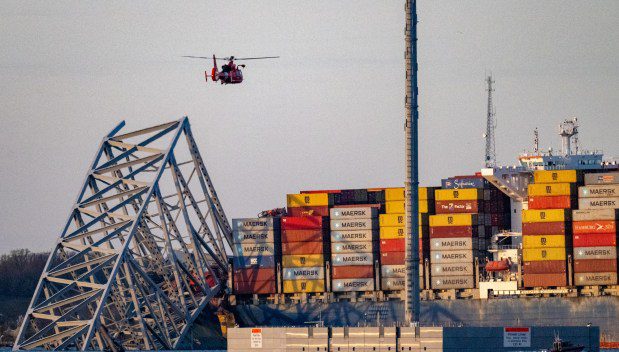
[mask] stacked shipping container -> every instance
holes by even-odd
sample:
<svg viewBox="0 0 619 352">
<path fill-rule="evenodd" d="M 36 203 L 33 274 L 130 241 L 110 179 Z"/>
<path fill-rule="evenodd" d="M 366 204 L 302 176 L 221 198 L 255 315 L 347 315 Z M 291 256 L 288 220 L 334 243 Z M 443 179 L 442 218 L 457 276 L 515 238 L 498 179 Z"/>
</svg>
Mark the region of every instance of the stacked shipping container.
<svg viewBox="0 0 619 352">
<path fill-rule="evenodd" d="M 572 242 L 571 208 L 575 204 L 577 184 L 581 182 L 582 174 L 574 170 L 542 170 L 534 172 L 534 183 L 528 186 L 528 210 L 523 210 L 522 216 L 523 250 L 523 287 L 552 287 L 567 286 L 568 282 L 567 257 L 571 252 Z"/>
<path fill-rule="evenodd" d="M 354 291 L 374 291 L 375 287 L 374 278 L 374 264 L 376 248 L 377 208 L 368 206 L 354 207 L 344 205 L 335 207 L 330 209 L 331 221 L 331 248 L 332 282 L 331 287 L 333 292 Z"/>
<path fill-rule="evenodd" d="M 605 174 L 591 174 L 585 175 L 585 186 L 579 188 L 578 196 L 579 210 L 574 210 L 573 215 L 574 274 L 574 284 L 578 286 L 601 285 L 617 285 L 617 217 L 619 203 L 616 199 L 619 195 L 619 173 L 607 173 Z"/>
<path fill-rule="evenodd" d="M 288 213 L 294 216 L 286 216 L 281 218 L 282 237 L 282 265 L 283 293 L 316 292 L 324 292 L 326 288 L 325 281 L 325 261 L 329 252 L 329 240 L 327 234 L 328 217 L 324 217 L 323 214 L 328 215 L 329 207 L 333 202 L 333 195 L 327 192 L 296 194 L 287 194 Z"/>
<path fill-rule="evenodd" d="M 278 218 L 250 218 L 246 219 L 233 219 L 233 266 L 234 270 L 233 281 L 234 290 L 238 294 L 268 294 L 277 292 L 276 277 L 276 264 L 279 258 L 280 236 L 279 231 L 280 223 Z"/>
</svg>

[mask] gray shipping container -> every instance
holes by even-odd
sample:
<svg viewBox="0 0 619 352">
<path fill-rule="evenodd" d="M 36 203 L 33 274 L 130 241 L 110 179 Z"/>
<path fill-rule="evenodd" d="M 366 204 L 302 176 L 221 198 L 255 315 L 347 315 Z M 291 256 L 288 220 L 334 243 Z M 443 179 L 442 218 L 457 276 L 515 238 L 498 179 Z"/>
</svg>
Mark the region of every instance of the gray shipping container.
<svg viewBox="0 0 619 352">
<path fill-rule="evenodd" d="M 330 216 L 331 220 L 359 219 L 369 219 L 377 217 L 377 208 L 371 207 L 349 207 L 345 208 L 330 208 Z"/>
<path fill-rule="evenodd" d="M 244 218 L 232 219 L 232 225 L 234 231 L 254 231 L 275 229 L 279 228 L 279 219 L 275 219 L 271 217 L 267 217 L 265 218 Z"/>
<path fill-rule="evenodd" d="M 574 247 L 574 260 L 591 259 L 616 259 L 617 257 L 616 247 Z"/>
<path fill-rule="evenodd" d="M 233 243 L 273 243 L 275 239 L 274 232 L 276 231 L 272 230 L 261 230 L 255 231 L 233 231 Z"/>
<path fill-rule="evenodd" d="M 406 275 L 406 266 L 404 265 L 382 265 L 381 268 L 381 278 L 404 278 Z M 421 266 L 420 268 L 420 272 L 422 270 Z"/>
<path fill-rule="evenodd" d="M 619 210 L 615 209 L 579 209 L 572 212 L 573 221 L 602 221 L 606 220 L 610 221 L 614 220 L 619 219 Z"/>
<path fill-rule="evenodd" d="M 336 279 L 332 280 L 332 291 L 336 292 L 359 291 L 374 291 L 374 278 L 356 278 L 354 279 Z"/>
<path fill-rule="evenodd" d="M 431 256 L 430 254 L 432 264 L 439 263 L 456 263 L 473 262 L 476 251 L 470 250 L 461 250 L 457 251 L 431 251 Z"/>
<path fill-rule="evenodd" d="M 247 244 L 243 243 L 237 243 L 233 245 L 233 252 L 235 256 L 251 257 L 262 256 L 273 256 L 275 253 L 275 247 L 273 243 L 251 243 Z"/>
<path fill-rule="evenodd" d="M 619 209 L 619 197 L 610 197 L 606 198 L 579 198 L 578 203 L 580 209 Z"/>
<path fill-rule="evenodd" d="M 431 250 L 466 250 L 477 249 L 478 242 L 477 239 L 469 238 L 433 238 L 429 240 L 431 242 L 430 246 Z"/>
<path fill-rule="evenodd" d="M 378 221 L 375 219 L 353 219 L 349 220 L 331 220 L 330 225 L 331 230 L 370 230 L 378 228 Z"/>
<path fill-rule="evenodd" d="M 384 290 L 404 290 L 405 288 L 405 278 L 383 278 L 381 281 L 381 289 Z"/>
<path fill-rule="evenodd" d="M 473 276 L 446 276 L 444 277 L 433 278 L 431 288 L 434 289 L 449 289 L 470 288 L 474 288 L 475 281 Z"/>
<path fill-rule="evenodd" d="M 606 272 L 604 273 L 575 273 L 574 276 L 575 286 L 584 286 L 607 285 L 617 285 L 617 272 Z"/>
<path fill-rule="evenodd" d="M 375 230 L 353 230 L 351 231 L 331 231 L 330 235 L 331 237 L 331 242 L 353 242 L 372 241 L 374 236 Z"/>
<path fill-rule="evenodd" d="M 431 273 L 432 277 L 443 276 L 449 276 L 470 275 L 474 275 L 473 263 L 455 263 L 451 264 L 431 264 Z"/>
<path fill-rule="evenodd" d="M 373 253 L 360 253 L 358 254 L 332 254 L 332 265 L 335 266 L 360 265 L 373 265 Z"/>
<path fill-rule="evenodd" d="M 287 280 L 308 279 L 306 280 L 324 279 L 325 275 L 324 274 L 324 267 L 299 267 L 297 268 L 283 268 L 283 279 Z"/>
<path fill-rule="evenodd" d="M 611 172 L 609 173 L 593 173 L 585 174 L 585 185 L 609 184 L 619 184 L 619 172 Z"/>
<path fill-rule="evenodd" d="M 611 185 L 594 185 L 579 187 L 578 190 L 578 194 L 579 198 L 596 198 L 615 197 L 619 197 L 619 184 L 615 184 Z"/>
<path fill-rule="evenodd" d="M 373 250 L 373 242 L 336 242 L 331 244 L 331 250 L 333 254 L 344 253 L 371 253 Z"/>
</svg>

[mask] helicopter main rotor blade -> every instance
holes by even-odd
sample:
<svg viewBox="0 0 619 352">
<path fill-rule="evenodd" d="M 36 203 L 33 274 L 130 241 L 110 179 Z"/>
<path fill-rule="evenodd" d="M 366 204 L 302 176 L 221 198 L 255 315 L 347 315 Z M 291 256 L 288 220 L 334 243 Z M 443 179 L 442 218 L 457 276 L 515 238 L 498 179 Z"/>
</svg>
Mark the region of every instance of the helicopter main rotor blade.
<svg viewBox="0 0 619 352">
<path fill-rule="evenodd" d="M 266 57 L 260 57 L 242 58 L 235 58 L 235 60 L 248 60 L 265 59 L 272 59 L 281 58 L 278 56 L 270 56 Z"/>
<path fill-rule="evenodd" d="M 206 59 L 212 59 L 212 57 L 208 57 L 192 56 L 180 56 L 182 57 L 191 58 Z"/>
</svg>

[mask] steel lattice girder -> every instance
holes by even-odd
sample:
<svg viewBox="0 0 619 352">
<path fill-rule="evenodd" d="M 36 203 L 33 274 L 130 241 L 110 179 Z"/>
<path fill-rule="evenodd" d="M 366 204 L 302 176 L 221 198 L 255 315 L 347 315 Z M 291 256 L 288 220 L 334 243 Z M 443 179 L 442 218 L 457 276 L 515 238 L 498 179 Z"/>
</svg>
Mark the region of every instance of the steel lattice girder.
<svg viewBox="0 0 619 352">
<path fill-rule="evenodd" d="M 125 134 L 118 134 L 124 125 L 124 121 L 103 138 L 66 224 L 46 264 L 14 345 L 14 350 L 47 349 L 110 350 L 125 349 L 173 349 L 179 345 L 192 323 L 209 301 L 223 289 L 227 272 L 227 254 L 230 250 L 231 229 L 192 136 L 188 117 L 180 120 Z"/>
</svg>

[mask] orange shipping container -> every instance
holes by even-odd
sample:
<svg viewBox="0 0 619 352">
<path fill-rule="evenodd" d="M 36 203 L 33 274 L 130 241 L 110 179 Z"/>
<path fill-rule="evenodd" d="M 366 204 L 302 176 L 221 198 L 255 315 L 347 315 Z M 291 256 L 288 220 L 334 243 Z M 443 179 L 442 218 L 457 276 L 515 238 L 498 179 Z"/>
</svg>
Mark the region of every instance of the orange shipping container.
<svg viewBox="0 0 619 352">
<path fill-rule="evenodd" d="M 371 278 L 374 276 L 373 267 L 372 265 L 362 265 L 358 266 L 332 266 L 332 279 L 340 279 L 363 278 Z"/>
<path fill-rule="evenodd" d="M 321 241 L 319 242 L 298 242 L 282 243 L 282 255 L 290 255 L 313 254 L 323 254 L 323 242 Z"/>
<path fill-rule="evenodd" d="M 573 233 L 576 234 L 610 233 L 614 234 L 617 233 L 616 221 L 581 221 L 577 222 L 573 222 Z"/>
<path fill-rule="evenodd" d="M 574 207 L 576 202 L 574 202 L 570 196 L 528 196 L 528 205 L 529 209 L 569 209 Z"/>
</svg>

